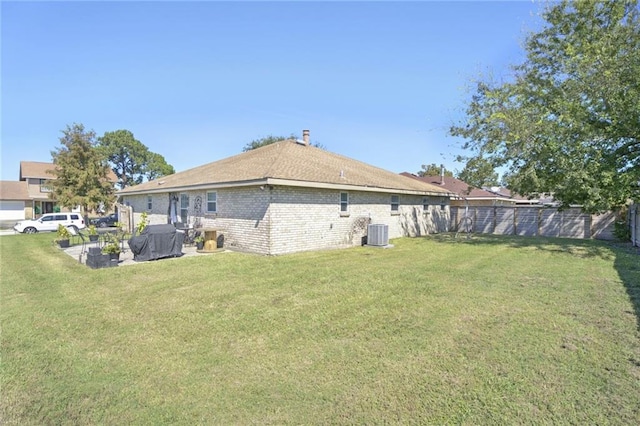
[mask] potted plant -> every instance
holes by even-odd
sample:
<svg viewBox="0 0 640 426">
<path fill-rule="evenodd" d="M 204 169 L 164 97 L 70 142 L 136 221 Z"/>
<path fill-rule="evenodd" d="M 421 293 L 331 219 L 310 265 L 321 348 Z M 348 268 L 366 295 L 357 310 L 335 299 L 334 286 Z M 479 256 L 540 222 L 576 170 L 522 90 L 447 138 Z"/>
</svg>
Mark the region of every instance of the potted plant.
<svg viewBox="0 0 640 426">
<path fill-rule="evenodd" d="M 97 241 L 99 236 L 97 230 L 96 226 L 92 224 L 88 228 L 88 233 L 89 239 L 92 243 L 93 242 Z"/>
<path fill-rule="evenodd" d="M 121 250 L 119 242 L 117 238 L 113 236 L 110 236 L 108 241 L 106 245 L 102 249 L 102 253 L 110 255 L 110 259 L 119 259 L 119 257 Z"/>
<path fill-rule="evenodd" d="M 71 235 L 69 231 L 64 225 L 60 224 L 59 223 L 57 230 L 57 237 L 56 241 L 58 244 L 60 248 L 68 248 L 70 245 L 70 241 Z"/>
<path fill-rule="evenodd" d="M 201 235 L 198 236 L 194 238 L 194 242 L 196 245 L 197 250 L 202 250 L 204 246 L 204 237 Z"/>
</svg>

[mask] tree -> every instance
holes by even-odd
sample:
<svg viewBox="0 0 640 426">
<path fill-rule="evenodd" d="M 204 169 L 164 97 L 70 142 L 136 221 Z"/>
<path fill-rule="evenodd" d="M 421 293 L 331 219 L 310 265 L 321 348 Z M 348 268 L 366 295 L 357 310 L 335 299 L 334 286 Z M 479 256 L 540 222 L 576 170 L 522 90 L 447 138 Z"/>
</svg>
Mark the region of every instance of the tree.
<svg viewBox="0 0 640 426">
<path fill-rule="evenodd" d="M 63 135 L 60 139 L 62 146 L 51 152 L 54 165 L 53 176 L 56 178 L 47 183 L 52 190 L 50 197 L 66 208 L 73 208 L 81 205 L 83 215 L 87 215 L 89 211 L 95 210 L 101 205 L 110 205 L 114 200 L 114 185 L 108 180 L 109 166 L 96 147 L 95 133 L 91 131 L 86 131 L 83 125 L 75 123 L 71 126 L 67 126 L 66 130 L 62 131 Z"/>
<path fill-rule="evenodd" d="M 152 152 L 143 144 L 134 137 L 133 133 L 127 130 L 116 130 L 118 131 L 106 132 L 99 140 L 99 146 L 102 153 L 108 160 L 112 166 L 112 168 L 118 179 L 118 183 L 121 189 L 127 186 L 138 184 L 143 182 L 145 178 L 152 179 L 166 175 L 176 173 L 171 165 L 167 164 L 163 156 Z"/>
<path fill-rule="evenodd" d="M 601 2 L 593 0 L 574 2 L 564 0 L 559 3 L 552 3 L 543 14 L 546 24 L 542 30 L 529 36 L 526 41 L 526 60 L 515 68 L 513 81 L 502 83 L 479 81 L 467 107 L 465 120 L 452 126 L 449 133 L 467 139 L 461 146 L 471 152 L 467 157 L 471 166 L 505 167 L 512 190 L 524 195 L 551 193 L 564 205 L 581 204 L 586 212 L 597 212 L 616 208 L 638 194 L 640 177 L 640 22 L 637 0 L 626 0 Z"/>
<path fill-rule="evenodd" d="M 428 176 L 441 176 L 441 167 L 444 167 L 439 165 L 432 163 L 428 165 L 422 165 L 421 170 L 417 172 L 417 175 L 421 177 Z M 453 173 L 445 168 L 444 171 L 445 176 L 453 177 Z"/>
<path fill-rule="evenodd" d="M 469 159 L 462 171 L 457 174 L 457 178 L 467 183 L 471 186 L 477 188 L 482 188 L 486 187 L 499 186 L 498 173 L 494 170 L 493 166 L 481 157 L 477 157 Z"/>
<path fill-rule="evenodd" d="M 264 146 L 272 144 L 277 142 L 286 140 L 291 139 L 296 139 L 295 135 L 291 134 L 290 137 L 278 136 L 269 135 L 265 137 L 254 140 L 246 144 L 243 148 L 243 152 L 245 152 Z"/>
<path fill-rule="evenodd" d="M 144 173 L 147 180 L 152 180 L 157 178 L 175 173 L 174 167 L 168 164 L 163 156 L 159 154 L 151 152 L 148 152 L 147 159 L 144 169 Z"/>
<path fill-rule="evenodd" d="M 243 152 L 245 152 L 268 145 L 278 142 L 286 140 L 295 140 L 299 139 L 296 135 L 292 133 L 289 137 L 268 135 L 268 136 L 262 138 L 256 139 L 246 144 L 243 148 Z M 324 146 L 317 142 L 315 142 L 310 145 L 319 148 L 324 149 Z"/>
</svg>

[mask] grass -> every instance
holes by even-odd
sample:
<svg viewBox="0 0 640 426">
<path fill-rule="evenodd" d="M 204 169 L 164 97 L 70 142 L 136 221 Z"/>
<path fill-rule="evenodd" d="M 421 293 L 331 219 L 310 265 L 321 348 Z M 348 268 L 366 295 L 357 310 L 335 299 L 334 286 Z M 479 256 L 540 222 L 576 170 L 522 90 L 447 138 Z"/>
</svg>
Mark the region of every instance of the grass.
<svg viewBox="0 0 640 426">
<path fill-rule="evenodd" d="M 640 258 L 626 248 L 593 241 L 491 237 L 455 240 L 450 236 L 393 240 L 394 249 L 359 248 L 270 257 L 233 253 L 158 261 L 123 267 L 90 271 L 52 246 L 49 234 L 1 236 L 1 419 L 2 424 L 449 424 L 637 424 L 640 420 Z"/>
</svg>

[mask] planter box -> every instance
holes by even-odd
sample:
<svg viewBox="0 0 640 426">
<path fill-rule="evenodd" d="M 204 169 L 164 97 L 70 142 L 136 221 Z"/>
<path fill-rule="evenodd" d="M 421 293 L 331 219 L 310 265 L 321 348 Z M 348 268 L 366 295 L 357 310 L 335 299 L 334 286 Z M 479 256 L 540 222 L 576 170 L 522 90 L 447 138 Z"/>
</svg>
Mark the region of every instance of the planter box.
<svg viewBox="0 0 640 426">
<path fill-rule="evenodd" d="M 86 265 L 93 269 L 97 269 L 118 266 L 118 259 L 112 261 L 109 254 L 102 254 L 100 248 L 91 247 L 87 254 Z"/>
</svg>

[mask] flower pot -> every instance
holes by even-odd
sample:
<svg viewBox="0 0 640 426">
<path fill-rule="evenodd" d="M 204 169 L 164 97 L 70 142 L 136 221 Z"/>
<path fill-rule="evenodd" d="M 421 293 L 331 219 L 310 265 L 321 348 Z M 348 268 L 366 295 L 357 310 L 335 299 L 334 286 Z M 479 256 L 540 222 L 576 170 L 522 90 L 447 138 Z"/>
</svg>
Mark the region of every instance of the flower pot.
<svg viewBox="0 0 640 426">
<path fill-rule="evenodd" d="M 99 237 L 99 235 L 89 235 L 89 240 L 90 242 L 94 242 L 98 241 Z"/>
<path fill-rule="evenodd" d="M 204 242 L 197 242 L 196 245 L 197 250 L 202 250 L 204 246 Z"/>
<path fill-rule="evenodd" d="M 68 248 L 70 245 L 70 240 L 68 239 L 63 239 L 57 241 L 60 248 Z"/>
<path fill-rule="evenodd" d="M 110 260 L 119 260 L 120 253 L 109 253 L 109 256 Z"/>
</svg>

